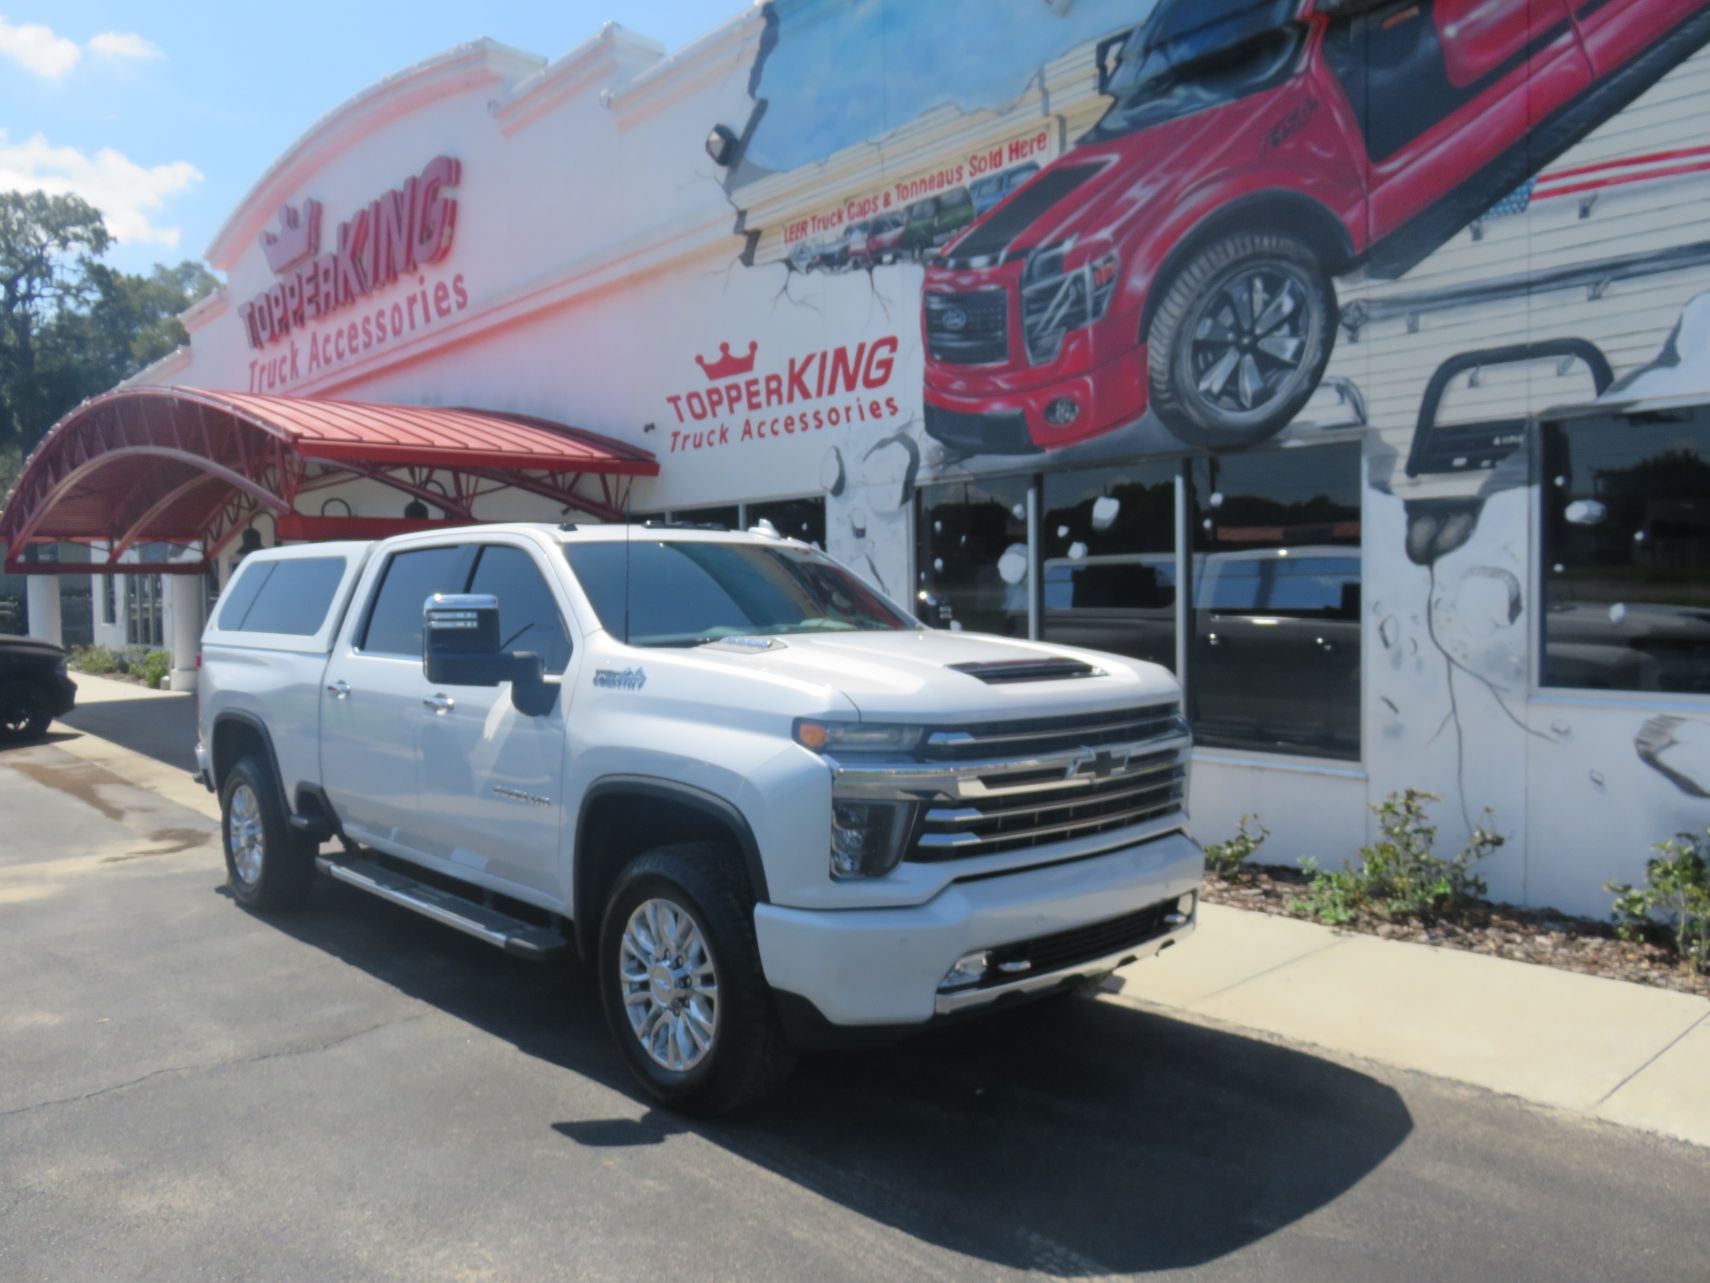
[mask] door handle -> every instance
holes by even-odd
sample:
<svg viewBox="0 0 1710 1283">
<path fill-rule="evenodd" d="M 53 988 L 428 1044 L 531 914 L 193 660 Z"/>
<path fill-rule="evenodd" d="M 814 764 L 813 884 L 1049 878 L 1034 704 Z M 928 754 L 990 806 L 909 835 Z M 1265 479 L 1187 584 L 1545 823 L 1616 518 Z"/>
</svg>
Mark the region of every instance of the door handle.
<svg viewBox="0 0 1710 1283">
<path fill-rule="evenodd" d="M 341 679 L 326 686 L 326 690 L 337 699 L 347 699 L 351 689 L 347 681 Z"/>
<path fill-rule="evenodd" d="M 455 707 L 454 699 L 442 693 L 436 693 L 430 696 L 423 697 L 422 702 L 425 707 L 437 714 L 449 712 Z"/>
</svg>

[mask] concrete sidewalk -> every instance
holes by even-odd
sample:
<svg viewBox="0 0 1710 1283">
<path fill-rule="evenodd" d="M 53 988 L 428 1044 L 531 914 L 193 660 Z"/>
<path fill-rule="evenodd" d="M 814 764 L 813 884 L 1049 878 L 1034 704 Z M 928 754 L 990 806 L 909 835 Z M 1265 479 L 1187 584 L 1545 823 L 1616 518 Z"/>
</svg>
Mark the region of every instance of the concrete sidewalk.
<svg viewBox="0 0 1710 1283">
<path fill-rule="evenodd" d="M 1475 1085 L 1533 1102 L 1710 1146 L 1710 999 L 1460 951 L 1342 932 L 1316 924 L 1205 904 L 1195 936 L 1160 957 L 1124 969 L 1124 991 L 1100 999 L 1160 1011 Z M 152 744 L 163 728 L 178 721 L 193 741 L 189 696 L 157 693 L 114 680 L 78 675 L 81 703 L 126 707 L 124 717 L 90 717 L 82 734 L 56 725 L 56 746 L 204 815 L 218 818 L 216 799 Z M 125 741 L 147 736 L 136 752 Z"/>
<path fill-rule="evenodd" d="M 1710 999 L 1461 951 L 1338 931 L 1316 924 L 1215 905 L 1203 905 L 1197 934 L 1175 950 L 1123 970 L 1124 990 L 1102 999 L 1248 1030 L 1474 1085 L 1533 1102 L 1710 1146 Z"/>
</svg>

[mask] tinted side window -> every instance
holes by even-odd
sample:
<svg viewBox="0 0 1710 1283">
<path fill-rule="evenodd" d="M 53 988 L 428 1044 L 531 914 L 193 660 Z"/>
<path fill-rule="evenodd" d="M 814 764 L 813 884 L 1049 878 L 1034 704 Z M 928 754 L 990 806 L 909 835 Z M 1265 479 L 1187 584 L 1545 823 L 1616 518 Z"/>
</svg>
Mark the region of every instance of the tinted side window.
<svg viewBox="0 0 1710 1283">
<path fill-rule="evenodd" d="M 240 626 L 246 631 L 308 636 L 316 633 L 322 625 L 347 565 L 343 558 L 330 557 L 282 561 L 271 564 L 272 574 L 263 581 Z M 230 626 L 222 609 L 222 628 Z"/>
<path fill-rule="evenodd" d="M 368 652 L 419 658 L 422 652 L 423 610 L 425 599 L 435 593 L 461 593 L 464 589 L 476 549 L 474 545 L 422 549 L 395 554 L 388 563 L 360 644 Z"/>
<path fill-rule="evenodd" d="M 503 649 L 529 651 L 542 655 L 547 672 L 562 673 L 570 656 L 570 640 L 549 587 L 531 557 L 520 548 L 492 545 L 483 548 L 469 591 L 496 595 L 499 600 L 500 635 Z"/>
<path fill-rule="evenodd" d="M 227 632 L 241 629 L 245 617 L 260 591 L 274 571 L 278 563 L 270 562 L 252 562 L 239 568 L 223 594 L 218 617 L 218 627 Z"/>
</svg>

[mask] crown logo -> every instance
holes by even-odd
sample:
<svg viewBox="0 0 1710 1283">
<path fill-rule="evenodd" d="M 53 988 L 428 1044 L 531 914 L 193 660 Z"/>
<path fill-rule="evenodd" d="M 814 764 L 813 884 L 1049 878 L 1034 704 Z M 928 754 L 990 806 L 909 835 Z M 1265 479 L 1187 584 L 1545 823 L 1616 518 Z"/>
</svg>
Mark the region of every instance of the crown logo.
<svg viewBox="0 0 1710 1283">
<path fill-rule="evenodd" d="M 263 251 L 274 274 L 283 274 L 319 250 L 322 208 L 320 202 L 310 199 L 304 202 L 301 210 L 288 204 L 283 205 L 279 212 L 279 231 L 264 231 L 261 239 Z"/>
<path fill-rule="evenodd" d="M 709 383 L 748 374 L 754 368 L 757 352 L 757 341 L 750 340 L 746 357 L 739 357 L 732 355 L 729 342 L 720 342 L 720 359 L 711 363 L 701 356 L 695 356 L 696 362 L 702 369 Z"/>
</svg>

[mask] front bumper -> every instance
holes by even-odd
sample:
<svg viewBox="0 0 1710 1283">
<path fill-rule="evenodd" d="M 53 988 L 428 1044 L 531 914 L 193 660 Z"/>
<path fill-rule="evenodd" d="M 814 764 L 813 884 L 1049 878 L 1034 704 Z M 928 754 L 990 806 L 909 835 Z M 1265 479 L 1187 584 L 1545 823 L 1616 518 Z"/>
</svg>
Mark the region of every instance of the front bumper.
<svg viewBox="0 0 1710 1283">
<path fill-rule="evenodd" d="M 939 992 L 948 969 L 966 954 L 1053 936 L 1121 918 L 1199 889 L 1204 862 L 1198 843 L 1180 831 L 1102 855 L 953 883 L 924 905 L 895 909 L 803 910 L 762 903 L 755 908 L 755 922 L 763 969 L 772 988 L 805 999 L 830 1026 L 911 1026 L 1110 971 L 1125 960 L 1153 954 L 1192 932 L 1197 916 L 1149 936 L 1139 944 L 1117 947 L 1071 964 L 972 989 Z"/>
<path fill-rule="evenodd" d="M 74 681 L 64 674 L 56 674 L 54 682 L 55 704 L 55 717 L 61 717 L 75 708 L 77 687 Z"/>
<path fill-rule="evenodd" d="M 192 776 L 210 791 L 214 791 L 214 785 L 209 757 L 206 748 L 199 739 L 195 746 L 194 753 L 196 769 Z"/>
</svg>

